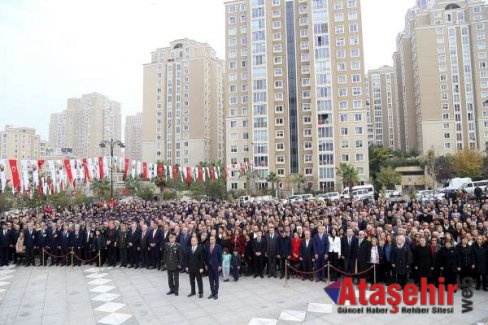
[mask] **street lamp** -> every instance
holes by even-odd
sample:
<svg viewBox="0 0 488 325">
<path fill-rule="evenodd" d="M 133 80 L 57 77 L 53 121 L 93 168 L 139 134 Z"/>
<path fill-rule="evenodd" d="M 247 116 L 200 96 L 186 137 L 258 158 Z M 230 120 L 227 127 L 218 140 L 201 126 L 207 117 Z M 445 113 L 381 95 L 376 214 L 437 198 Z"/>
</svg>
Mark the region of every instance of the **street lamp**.
<svg viewBox="0 0 488 325">
<path fill-rule="evenodd" d="M 117 146 L 121 148 L 125 148 L 125 146 L 122 142 L 118 140 L 110 139 L 110 141 L 106 140 L 101 140 L 103 141 L 99 144 L 100 148 L 105 148 L 109 147 L 110 149 L 110 191 L 111 199 L 113 199 L 113 166 L 114 148 Z"/>
</svg>

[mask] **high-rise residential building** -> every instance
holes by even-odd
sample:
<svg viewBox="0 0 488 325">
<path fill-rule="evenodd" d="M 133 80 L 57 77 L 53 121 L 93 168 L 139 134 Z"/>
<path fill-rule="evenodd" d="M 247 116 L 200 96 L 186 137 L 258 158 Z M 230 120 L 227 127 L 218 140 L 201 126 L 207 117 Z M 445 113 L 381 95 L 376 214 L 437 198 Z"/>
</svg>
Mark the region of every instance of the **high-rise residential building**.
<svg viewBox="0 0 488 325">
<path fill-rule="evenodd" d="M 142 154 L 141 150 L 142 146 L 143 120 L 143 113 L 138 113 L 134 115 L 130 115 L 126 116 L 125 129 L 125 142 L 124 140 L 125 147 L 125 157 L 132 160 L 142 160 Z"/>
<path fill-rule="evenodd" d="M 393 67 L 389 66 L 384 66 L 380 68 L 368 71 L 368 83 L 370 115 L 373 139 L 372 143 L 378 145 L 394 149 L 399 149 L 398 114 L 396 92 L 397 92 L 396 77 Z"/>
<path fill-rule="evenodd" d="M 437 155 L 447 154 L 466 148 L 484 150 L 488 142 L 488 60 L 487 55 L 488 5 L 482 0 L 438 0 L 434 1 L 419 1 L 417 6 L 408 11 L 404 30 L 397 38 L 397 52 L 394 56 L 395 69 L 399 74 L 399 94 L 405 127 L 404 136 L 406 149 L 415 149 L 425 153 L 432 149 Z"/>
<path fill-rule="evenodd" d="M 3 131 L 0 131 L 0 159 L 16 159 L 20 160 L 25 159 L 27 160 L 32 159 L 39 159 L 41 152 L 41 139 L 34 128 L 24 127 L 14 127 L 10 125 L 6 125 Z"/>
<path fill-rule="evenodd" d="M 215 51 L 207 44 L 188 39 L 181 39 L 171 42 L 169 47 L 161 48 L 151 53 L 151 62 L 144 65 L 143 70 L 143 126 L 142 159 L 149 162 L 162 160 L 169 164 L 177 164 L 185 166 L 197 165 L 201 161 L 223 161 L 225 157 L 225 142 L 222 76 L 223 72 L 223 61 L 217 58 Z"/>
<path fill-rule="evenodd" d="M 98 146 L 102 140 L 121 140 L 121 110 L 120 103 L 111 100 L 106 96 L 97 93 L 83 94 L 81 98 L 69 98 L 66 109 L 62 112 L 51 115 L 49 141 L 52 148 L 70 149 L 74 157 L 96 157 L 110 153 L 108 148 L 103 149 Z M 120 148 L 114 148 L 114 155 L 120 155 Z"/>
<path fill-rule="evenodd" d="M 273 171 L 279 178 L 279 185 L 287 193 L 297 189 L 293 176 L 300 174 L 306 178 L 302 188 L 307 187 L 324 191 L 342 187 L 342 183 L 336 174 L 336 168 L 342 163 L 352 164 L 358 169 L 361 181 L 365 183 L 369 179 L 366 94 L 365 90 L 360 0 L 333 1 L 329 0 L 233 0 L 225 3 L 226 15 L 226 57 L 225 90 L 227 121 L 226 127 L 227 139 L 226 147 L 227 164 L 251 163 L 254 169 L 252 186 L 256 189 L 268 186 L 267 177 Z M 227 186 L 232 189 L 243 189 L 250 182 L 237 172 L 232 172 Z"/>
</svg>

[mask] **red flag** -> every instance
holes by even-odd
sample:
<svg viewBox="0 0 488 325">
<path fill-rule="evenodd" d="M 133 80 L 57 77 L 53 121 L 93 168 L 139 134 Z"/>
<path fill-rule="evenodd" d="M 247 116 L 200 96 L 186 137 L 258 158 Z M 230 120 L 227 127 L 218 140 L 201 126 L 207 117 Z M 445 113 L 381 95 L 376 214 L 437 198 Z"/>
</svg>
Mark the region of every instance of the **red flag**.
<svg viewBox="0 0 488 325">
<path fill-rule="evenodd" d="M 214 167 L 212 166 L 210 167 L 209 168 L 209 172 L 211 180 L 215 181 L 216 180 L 215 171 Z"/>
<path fill-rule="evenodd" d="M 99 165 L 99 175 L 100 180 L 103 180 L 104 178 L 104 161 L 103 157 L 98 157 Z"/>
<path fill-rule="evenodd" d="M 64 167 L 66 170 L 67 175 L 68 179 L 70 185 L 73 186 L 73 176 L 71 167 L 70 160 L 66 159 L 65 161 L 64 159 Z"/>
<path fill-rule="evenodd" d="M 173 180 L 176 181 L 178 177 L 178 175 L 179 169 L 177 165 L 173 165 Z"/>
<path fill-rule="evenodd" d="M 192 181 L 191 168 L 192 167 L 186 167 L 186 181 L 188 185 L 190 185 Z"/>
<path fill-rule="evenodd" d="M 129 159 L 126 158 L 124 161 L 124 178 L 127 178 L 128 177 L 129 167 Z"/>
<path fill-rule="evenodd" d="M 89 171 L 87 158 L 83 158 L 82 161 L 83 166 L 84 170 L 84 176 L 85 182 L 91 181 L 90 180 L 90 176 Z"/>
<path fill-rule="evenodd" d="M 160 180 L 161 180 L 164 174 L 163 168 L 165 167 L 161 164 L 158 164 L 157 167 L 157 175 Z"/>
<path fill-rule="evenodd" d="M 17 166 L 17 161 L 15 160 L 9 160 L 10 170 L 11 168 L 12 176 L 13 187 L 16 191 L 20 191 L 20 179 L 19 172 Z"/>
<path fill-rule="evenodd" d="M 203 168 L 204 167 L 200 166 L 198 168 L 198 178 L 201 183 L 203 182 Z"/>
<path fill-rule="evenodd" d="M 40 173 L 42 169 L 45 162 L 45 160 L 38 160 L 38 170 Z"/>
<path fill-rule="evenodd" d="M 147 172 L 147 162 L 143 162 L 142 164 L 143 174 L 143 180 L 147 180 L 148 173 Z"/>
</svg>

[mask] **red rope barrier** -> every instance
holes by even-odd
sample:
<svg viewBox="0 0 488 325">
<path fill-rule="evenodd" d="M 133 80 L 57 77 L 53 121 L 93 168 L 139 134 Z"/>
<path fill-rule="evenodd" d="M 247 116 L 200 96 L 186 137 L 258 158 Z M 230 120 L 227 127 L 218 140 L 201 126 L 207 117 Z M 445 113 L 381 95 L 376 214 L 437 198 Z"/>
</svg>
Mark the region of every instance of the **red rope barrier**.
<svg viewBox="0 0 488 325">
<path fill-rule="evenodd" d="M 331 268 L 340 273 L 347 276 L 352 276 L 361 275 L 367 273 L 373 269 L 375 267 L 371 266 L 367 269 L 363 271 L 356 273 L 348 273 L 341 270 L 329 264 Z"/>
<path fill-rule="evenodd" d="M 311 271 L 312 272 L 308 271 L 301 271 L 295 268 L 288 264 L 288 267 L 294 271 L 300 274 L 315 274 L 313 273 L 319 272 L 325 269 L 326 266 L 327 268 L 327 265 L 325 265 L 321 268 L 317 270 Z"/>
<path fill-rule="evenodd" d="M 72 253 L 70 252 L 67 254 L 59 256 L 51 253 L 46 250 L 43 247 L 43 252 L 47 254 L 49 256 L 56 258 L 62 258 L 66 257 L 70 254 Z"/>
<path fill-rule="evenodd" d="M 87 263 L 92 262 L 99 257 L 100 253 L 96 253 L 98 254 L 93 258 L 89 260 L 85 260 L 81 258 L 78 256 L 73 252 L 74 257 L 84 263 Z"/>
</svg>

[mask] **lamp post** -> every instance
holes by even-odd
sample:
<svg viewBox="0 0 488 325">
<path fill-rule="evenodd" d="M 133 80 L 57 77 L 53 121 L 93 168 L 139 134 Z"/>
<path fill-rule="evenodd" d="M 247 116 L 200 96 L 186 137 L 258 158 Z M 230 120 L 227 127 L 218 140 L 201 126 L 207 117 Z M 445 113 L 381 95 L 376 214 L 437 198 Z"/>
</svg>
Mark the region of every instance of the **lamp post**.
<svg viewBox="0 0 488 325">
<path fill-rule="evenodd" d="M 110 191 L 111 199 L 113 199 L 113 166 L 114 148 L 117 146 L 121 148 L 125 148 L 125 145 L 119 140 L 110 139 L 110 141 L 106 140 L 102 140 L 100 144 L 99 143 L 100 148 L 105 148 L 109 147 L 110 149 Z"/>
</svg>

